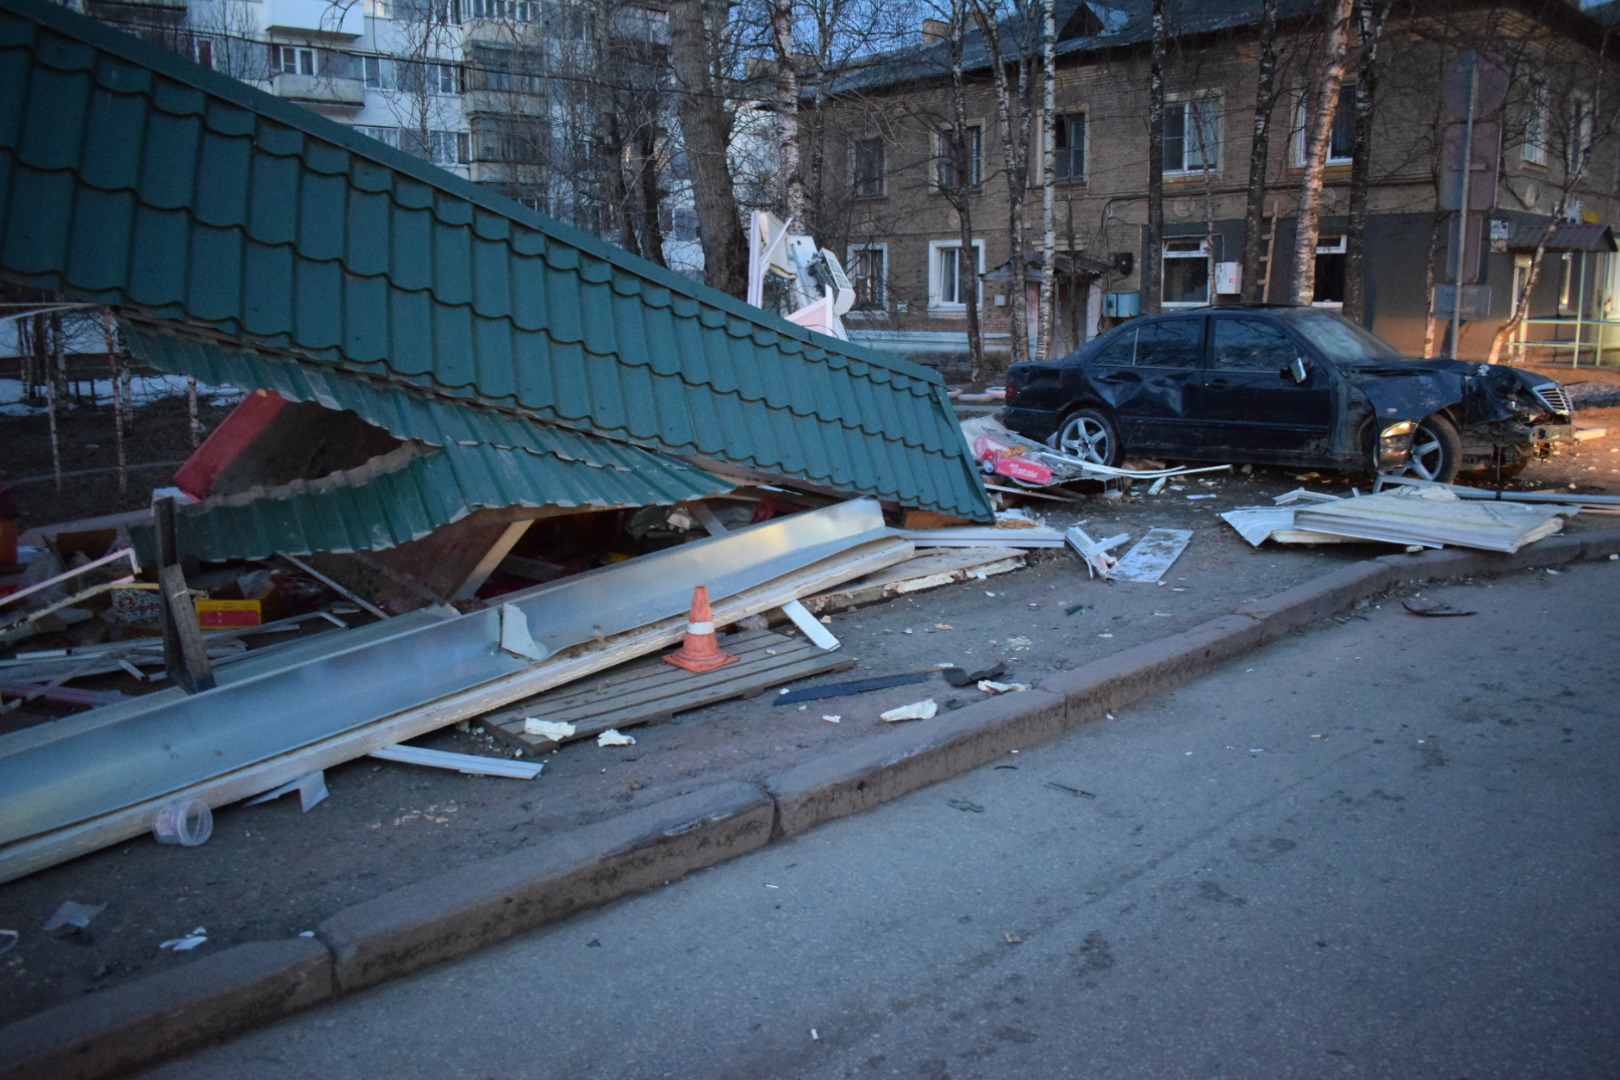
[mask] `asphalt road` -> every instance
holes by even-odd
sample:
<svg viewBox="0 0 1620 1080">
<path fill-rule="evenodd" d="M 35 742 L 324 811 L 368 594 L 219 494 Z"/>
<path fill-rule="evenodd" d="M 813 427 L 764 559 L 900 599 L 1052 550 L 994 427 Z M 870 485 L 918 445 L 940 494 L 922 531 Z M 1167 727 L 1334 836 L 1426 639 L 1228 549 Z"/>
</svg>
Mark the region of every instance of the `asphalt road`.
<svg viewBox="0 0 1620 1080">
<path fill-rule="evenodd" d="M 1594 1078 L 1620 1070 L 1620 563 L 1609 561 L 1431 590 L 1421 598 L 1477 615 L 1424 619 L 1387 604 L 1272 646 L 1195 685 L 954 780 L 617 904 L 145 1073 L 146 1077 L 523 1078 L 1176 1077 Z"/>
</svg>

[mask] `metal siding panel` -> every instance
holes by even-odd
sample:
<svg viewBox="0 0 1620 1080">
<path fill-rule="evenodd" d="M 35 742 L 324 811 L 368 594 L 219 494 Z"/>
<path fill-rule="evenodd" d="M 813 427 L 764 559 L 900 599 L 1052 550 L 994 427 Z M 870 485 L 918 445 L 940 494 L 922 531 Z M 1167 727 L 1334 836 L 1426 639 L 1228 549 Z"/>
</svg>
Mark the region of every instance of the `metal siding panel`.
<svg viewBox="0 0 1620 1080">
<path fill-rule="evenodd" d="M 391 370 L 408 375 L 419 374 L 433 369 L 433 303 L 430 295 L 426 291 L 408 292 L 395 289 L 389 293 L 389 348 L 385 360 Z"/>
<path fill-rule="evenodd" d="M 133 217 L 134 197 L 127 192 L 104 192 L 81 186 L 73 213 L 75 224 L 67 259 L 67 278 L 78 287 L 92 290 L 121 289 L 127 281 Z"/>
<path fill-rule="evenodd" d="M 189 248 L 191 222 L 184 210 L 161 210 L 137 204 L 127 293 L 134 302 L 154 306 L 181 303 L 185 296 L 186 258 Z"/>
<path fill-rule="evenodd" d="M 584 334 L 582 323 L 586 316 L 578 278 L 570 272 L 556 272 L 554 265 L 545 281 L 544 302 L 548 320 L 544 325 L 545 331 L 555 343 L 572 345 L 583 342 Z"/>
<path fill-rule="evenodd" d="M 348 272 L 352 275 L 386 275 L 390 265 L 390 217 L 392 205 L 388 195 L 361 191 L 352 187 L 347 193 L 348 209 L 345 222 L 347 236 L 342 255 Z"/>
<path fill-rule="evenodd" d="M 469 230 L 434 220 L 431 239 L 432 275 L 429 286 L 434 292 L 436 301 L 441 305 L 468 306 L 472 301 L 472 261 L 469 247 L 470 237 Z"/>
<path fill-rule="evenodd" d="M 26 89 L 33 72 L 19 43 L 8 46 L 0 47 L 0 101 L 25 101 Z M 18 109 L 0 109 L 0 146 L 10 147 L 15 146 L 24 123 L 25 111 Z M 13 29 L 26 29 L 25 25 L 13 20 L 0 20 L 0 32 Z"/>
<path fill-rule="evenodd" d="M 86 72 L 66 72 L 37 65 L 33 70 L 24 101 L 24 114 L 18 146 L 21 157 L 40 169 L 68 169 L 77 166 L 80 157 L 82 133 L 89 108 L 92 80 Z"/>
<path fill-rule="evenodd" d="M 448 387 L 463 388 L 476 386 L 482 373 L 478 369 L 473 347 L 470 309 L 464 306 L 447 306 L 435 300 L 431 306 L 433 332 L 431 342 L 433 354 L 430 358 L 430 366 L 423 373 L 432 375 L 435 381 Z"/>
<path fill-rule="evenodd" d="M 142 136 L 145 112 L 149 105 L 144 98 L 135 95 L 114 93 L 99 86 L 90 98 L 83 136 L 83 152 L 79 172 L 86 183 L 107 190 L 134 190 L 138 185 L 142 159 Z"/>
<path fill-rule="evenodd" d="M 604 282 L 590 282 L 580 277 L 578 284 L 582 341 L 587 351 L 598 356 L 617 354 L 621 348 L 632 347 L 629 343 L 620 343 L 617 339 L 614 330 L 613 306 L 616 299 L 610 285 Z"/>
<path fill-rule="evenodd" d="M 262 148 L 252 158 L 250 186 L 248 236 L 262 244 L 290 244 L 296 240 L 296 212 L 300 163 L 296 158 L 265 153 Z"/>
<path fill-rule="evenodd" d="M 72 212 L 73 194 L 72 177 L 66 173 L 45 173 L 19 164 L 12 171 L 6 235 L 0 238 L 0 253 L 6 265 L 28 273 L 55 273 L 61 266 L 65 255 L 66 233 L 54 224 L 67 219 Z"/>
<path fill-rule="evenodd" d="M 235 229 L 218 229 L 194 224 L 191 230 L 187 301 L 187 309 L 199 317 L 213 321 L 225 321 L 234 318 L 242 309 L 243 236 Z"/>
<path fill-rule="evenodd" d="M 544 261 L 537 257 L 518 257 L 511 260 L 508 267 L 509 310 L 514 326 L 523 332 L 536 331 L 545 327 L 547 322 L 547 276 Z"/>
<path fill-rule="evenodd" d="M 423 210 L 402 210 L 396 206 L 392 215 L 390 242 L 390 279 L 395 289 L 410 290 L 423 290 L 431 287 L 433 221 L 430 213 Z"/>
<path fill-rule="evenodd" d="M 141 158 L 142 163 L 139 194 L 143 202 L 162 209 L 181 209 L 189 207 L 193 198 L 201 125 L 200 118 L 153 111 L 148 114 Z"/>
<path fill-rule="evenodd" d="M 205 224 L 222 227 L 245 227 L 248 221 L 247 198 L 251 174 L 252 145 L 245 138 L 226 136 L 205 129 L 198 150 L 198 175 L 201 179 L 191 206 L 197 219 Z"/>
<path fill-rule="evenodd" d="M 346 273 L 341 283 L 343 303 L 343 336 L 342 350 L 347 357 L 360 363 L 369 364 L 385 361 L 389 356 L 390 294 L 388 282 L 380 277 L 360 277 Z"/>
<path fill-rule="evenodd" d="M 335 260 L 344 257 L 346 194 L 346 177 L 325 175 L 304 171 L 301 178 L 298 209 L 300 254 L 306 259 Z"/>
<path fill-rule="evenodd" d="M 469 235 L 472 261 L 471 269 L 474 307 L 479 315 L 488 319 L 507 319 L 512 313 L 510 265 L 512 261 L 504 242 L 484 239 Z"/>
<path fill-rule="evenodd" d="M 551 406 L 562 419 L 579 420 L 590 415 L 592 408 L 588 367 L 592 361 L 580 346 L 573 344 L 558 344 L 550 349 L 551 369 Z"/>
<path fill-rule="evenodd" d="M 293 334 L 298 344 L 307 348 L 325 349 L 340 345 L 344 339 L 340 306 L 333 304 L 332 299 L 341 293 L 343 283 L 341 267 L 335 262 L 317 262 L 305 259 L 295 261 L 294 321 Z"/>
<path fill-rule="evenodd" d="M 293 256 L 290 247 L 282 245 L 268 245 L 249 241 L 244 248 L 244 280 L 250 289 L 242 314 L 243 327 L 250 333 L 269 336 L 280 332 L 290 325 L 292 313 L 291 285 L 293 274 Z"/>
<path fill-rule="evenodd" d="M 478 365 L 480 395 L 504 401 L 515 401 L 520 390 L 518 366 L 513 347 L 513 333 L 510 323 L 503 319 L 491 319 L 470 315 L 473 334 L 472 353 Z"/>
</svg>

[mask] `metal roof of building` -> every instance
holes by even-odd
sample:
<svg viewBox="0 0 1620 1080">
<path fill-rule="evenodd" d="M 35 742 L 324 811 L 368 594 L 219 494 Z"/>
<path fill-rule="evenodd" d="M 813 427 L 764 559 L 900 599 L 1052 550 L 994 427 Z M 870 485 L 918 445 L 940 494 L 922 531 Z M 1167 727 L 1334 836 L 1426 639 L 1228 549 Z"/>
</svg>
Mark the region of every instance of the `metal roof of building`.
<svg viewBox="0 0 1620 1080">
<path fill-rule="evenodd" d="M 717 460 L 842 491 L 989 521 L 992 508 L 935 371 L 810 332 L 666 270 L 304 110 L 40 0 L 0 0 L 0 273 L 10 280 L 109 305 L 183 335 L 222 337 L 320 371 L 341 371 L 664 452 Z"/>
</svg>

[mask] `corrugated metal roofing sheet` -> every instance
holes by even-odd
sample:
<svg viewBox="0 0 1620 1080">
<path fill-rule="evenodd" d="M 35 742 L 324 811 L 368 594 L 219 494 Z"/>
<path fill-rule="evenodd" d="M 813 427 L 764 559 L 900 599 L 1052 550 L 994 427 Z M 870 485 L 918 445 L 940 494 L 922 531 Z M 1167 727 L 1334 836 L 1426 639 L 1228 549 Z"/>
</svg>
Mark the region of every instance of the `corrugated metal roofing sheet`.
<svg viewBox="0 0 1620 1080">
<path fill-rule="evenodd" d="M 600 467 L 486 444 L 437 448 L 411 444 L 357 469 L 315 481 L 301 481 L 270 491 L 256 490 L 180 508 L 175 518 L 179 550 L 206 560 L 384 549 L 423 537 L 443 525 L 464 519 L 477 510 L 558 505 L 585 507 L 659 505 L 708 496 L 731 486 L 690 468 L 665 468 L 650 454 L 651 465 L 633 471 Z"/>
<path fill-rule="evenodd" d="M 667 271 L 329 121 L 40 0 L 0 0 L 0 272 L 12 280 L 135 311 L 147 319 L 194 326 L 303 359 L 456 397 L 520 410 L 537 418 L 657 449 L 724 460 L 838 489 L 989 521 L 992 510 L 936 372 L 815 334 Z"/>
</svg>

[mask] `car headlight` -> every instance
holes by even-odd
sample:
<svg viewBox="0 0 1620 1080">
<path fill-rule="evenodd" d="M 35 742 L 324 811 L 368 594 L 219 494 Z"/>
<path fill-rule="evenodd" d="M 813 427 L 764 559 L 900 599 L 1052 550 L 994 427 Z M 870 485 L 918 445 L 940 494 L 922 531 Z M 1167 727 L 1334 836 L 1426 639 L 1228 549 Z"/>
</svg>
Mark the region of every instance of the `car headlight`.
<svg viewBox="0 0 1620 1080">
<path fill-rule="evenodd" d="M 1417 425 L 1415 421 L 1405 420 L 1389 424 L 1380 430 L 1375 448 L 1375 467 L 1378 472 L 1389 471 L 1403 466 L 1409 458 L 1412 437 Z"/>
</svg>

